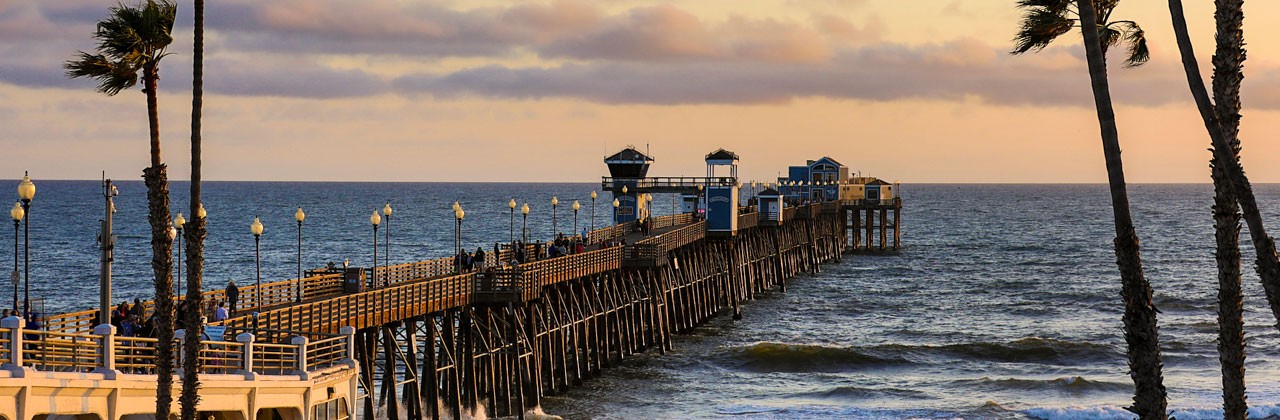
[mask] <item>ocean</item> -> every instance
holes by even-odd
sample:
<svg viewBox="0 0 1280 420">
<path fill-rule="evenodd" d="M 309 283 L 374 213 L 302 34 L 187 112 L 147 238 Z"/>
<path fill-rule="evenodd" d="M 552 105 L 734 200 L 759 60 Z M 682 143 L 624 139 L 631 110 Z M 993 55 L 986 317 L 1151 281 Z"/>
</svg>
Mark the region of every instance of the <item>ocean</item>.
<svg viewBox="0 0 1280 420">
<path fill-rule="evenodd" d="M 751 418 L 1130 418 L 1123 408 L 1131 396 L 1120 321 L 1119 276 L 1114 263 L 1109 197 L 1106 185 L 904 185 L 903 250 L 891 255 L 855 255 L 788 282 L 787 293 L 772 291 L 743 306 L 743 320 L 720 316 L 673 342 L 674 352 L 633 356 L 606 374 L 564 394 L 544 398 L 542 412 L 565 418 Z M 366 265 L 372 260 L 373 232 L 367 217 L 389 201 L 392 207 L 390 259 L 393 263 L 443 257 L 454 248 L 451 204 L 457 199 L 466 211 L 462 244 L 472 250 L 519 236 L 523 218 L 506 207 L 510 198 L 533 207 L 527 222 L 531 239 L 552 236 L 551 196 L 560 198 L 555 220 L 560 232 L 573 230 L 572 200 L 579 199 L 578 230 L 591 225 L 590 191 L 599 184 L 207 182 L 204 187 L 209 226 L 205 282 L 208 289 L 254 282 L 254 242 L 248 226 L 257 215 L 267 227 L 261 245 L 264 283 L 297 276 L 297 225 L 292 216 L 298 205 L 308 214 L 302 233 L 303 268 L 315 268 L 329 261 Z M 1170 407 L 1179 419 L 1221 418 L 1220 380 L 1216 348 L 1216 287 L 1209 185 L 1132 185 L 1130 192 L 1146 273 L 1155 290 Z M 31 289 L 46 313 L 89 308 L 96 304 L 98 263 L 96 238 L 103 202 L 98 181 L 39 181 L 31 216 Z M 1246 232 L 1244 238 L 1248 392 L 1253 417 L 1280 416 L 1280 339 L 1257 278 Z M 119 182 L 114 301 L 151 297 L 145 188 L 140 181 Z M 1268 223 L 1280 223 L 1280 185 L 1260 185 L 1255 188 Z M 0 267 L 13 261 L 12 230 L 0 231 Z M 595 226 L 609 223 L 611 206 L 606 193 L 596 203 Z M 172 184 L 174 211 L 186 208 L 187 183 Z M 671 211 L 669 196 L 654 197 L 658 214 Z M 8 307 L 13 289 L 3 284 L 0 299 Z M 378 230 L 379 260 L 383 258 L 384 230 Z"/>
</svg>

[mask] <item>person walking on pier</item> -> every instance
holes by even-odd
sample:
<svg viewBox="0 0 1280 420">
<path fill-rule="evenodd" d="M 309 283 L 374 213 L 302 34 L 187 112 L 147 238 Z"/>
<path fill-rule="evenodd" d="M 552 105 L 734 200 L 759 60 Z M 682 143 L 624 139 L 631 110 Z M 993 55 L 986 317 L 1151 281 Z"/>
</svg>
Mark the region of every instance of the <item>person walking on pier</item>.
<svg viewBox="0 0 1280 420">
<path fill-rule="evenodd" d="M 141 298 L 135 298 L 132 306 L 129 310 L 129 315 L 136 315 L 140 317 L 145 316 L 145 310 L 140 299 Z"/>
<path fill-rule="evenodd" d="M 227 319 L 229 315 L 225 306 L 225 302 L 218 302 L 217 308 L 213 311 L 214 317 L 214 321 L 217 322 L 223 321 Z"/>
<path fill-rule="evenodd" d="M 473 257 L 473 264 L 477 270 L 483 270 L 485 265 L 485 252 L 481 247 L 477 247 Z"/>
<path fill-rule="evenodd" d="M 230 316 L 235 316 L 237 309 L 237 303 L 239 294 L 238 292 L 238 288 L 233 280 L 230 280 L 225 290 L 226 295 L 229 302 L 230 308 Z"/>
</svg>

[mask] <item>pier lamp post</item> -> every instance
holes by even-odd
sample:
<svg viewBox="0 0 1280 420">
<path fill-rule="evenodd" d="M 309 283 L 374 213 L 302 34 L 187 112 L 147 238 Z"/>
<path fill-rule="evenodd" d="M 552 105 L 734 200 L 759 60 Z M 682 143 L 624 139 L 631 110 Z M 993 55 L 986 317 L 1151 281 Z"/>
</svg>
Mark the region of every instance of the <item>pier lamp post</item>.
<svg viewBox="0 0 1280 420">
<path fill-rule="evenodd" d="M 597 193 L 595 190 L 591 190 L 590 197 L 592 201 L 591 212 L 591 216 L 590 231 L 594 231 L 595 216 Z"/>
<path fill-rule="evenodd" d="M 646 218 L 652 214 L 651 212 L 652 204 L 653 197 L 651 193 L 647 193 L 645 194 L 646 206 Z"/>
<path fill-rule="evenodd" d="M 14 264 L 11 276 L 11 281 L 13 288 L 13 309 L 17 310 L 19 301 L 18 290 L 20 276 L 19 271 L 19 227 L 20 223 L 25 217 L 25 212 L 22 207 L 20 202 L 15 202 L 14 207 L 11 209 L 10 214 L 14 222 Z"/>
<path fill-rule="evenodd" d="M 30 207 L 36 191 L 36 187 L 25 171 L 24 176 L 18 187 L 18 194 L 21 202 L 24 215 L 23 221 L 24 255 L 24 275 L 24 289 L 23 316 L 29 316 L 30 312 L 30 282 L 29 278 L 30 272 L 29 268 L 30 258 L 29 254 L 30 250 L 29 231 Z"/>
<path fill-rule="evenodd" d="M 389 267 L 390 228 L 390 221 L 393 211 L 388 201 L 382 210 L 382 214 L 386 220 L 385 236 L 384 251 L 384 267 Z M 390 280 L 388 276 L 384 276 L 384 278 L 389 284 Z"/>
<path fill-rule="evenodd" d="M 301 302 L 303 293 L 302 272 L 302 256 L 301 252 L 302 240 L 302 228 L 304 220 L 306 216 L 301 207 L 298 207 L 294 215 L 297 223 L 297 256 L 298 284 L 296 292 L 296 302 Z"/>
<path fill-rule="evenodd" d="M 615 198 L 612 203 L 612 205 L 614 208 L 614 223 L 616 226 L 619 222 L 618 221 L 618 209 L 620 205 L 619 199 Z"/>
<path fill-rule="evenodd" d="M 174 232 L 178 243 L 177 250 L 178 257 L 177 286 L 176 292 L 180 297 L 182 294 L 182 275 L 183 271 L 182 260 L 183 253 L 182 251 L 183 245 L 182 238 L 183 238 L 182 234 L 186 221 L 185 217 L 180 211 L 177 216 L 174 218 L 173 227 L 176 231 Z"/>
<path fill-rule="evenodd" d="M 256 279 L 256 285 L 254 295 L 255 307 L 262 307 L 261 273 L 260 254 L 260 238 L 264 231 L 264 226 L 256 216 L 250 227 L 255 241 L 255 257 Z"/>
<path fill-rule="evenodd" d="M 694 212 L 694 216 L 697 217 L 700 209 L 701 204 L 701 200 L 705 186 L 701 185 L 697 185 L 697 193 L 695 196 Z"/>
<path fill-rule="evenodd" d="M 375 209 L 369 219 L 370 222 L 373 228 L 373 257 L 372 262 L 373 264 L 371 272 L 370 284 L 376 286 L 377 284 L 377 253 L 378 243 L 377 241 L 378 237 L 377 233 L 379 225 L 381 222 L 381 217 L 379 214 L 378 210 Z"/>
<path fill-rule="evenodd" d="M 171 242 L 175 241 L 178 236 L 178 232 L 175 226 L 172 223 L 167 231 L 167 235 Z M 181 280 L 179 276 L 176 283 L 175 289 L 178 298 L 181 298 Z M 176 249 L 174 251 L 180 255 L 180 250 Z"/>
<path fill-rule="evenodd" d="M 456 222 L 455 247 L 457 251 L 455 257 L 457 272 L 461 273 L 461 259 L 456 258 L 456 256 L 461 255 L 463 251 L 462 250 L 461 238 L 462 232 L 462 226 L 465 216 L 465 212 L 459 205 L 454 213 Z"/>
<path fill-rule="evenodd" d="M 578 213 L 580 209 L 580 204 L 576 199 L 572 204 L 572 209 L 574 212 L 574 225 L 573 234 L 576 235 L 578 231 Z"/>
<path fill-rule="evenodd" d="M 517 206 L 516 202 L 513 197 L 508 203 L 509 211 L 510 215 L 509 238 L 510 243 L 514 244 L 514 213 Z"/>
<path fill-rule="evenodd" d="M 558 197 L 553 196 L 551 203 L 552 209 L 553 233 L 552 237 L 555 238 L 558 233 L 557 224 L 556 211 L 558 204 Z"/>
<path fill-rule="evenodd" d="M 522 245 L 527 242 L 527 218 L 530 212 L 530 208 L 527 202 L 523 204 L 521 209 L 522 217 Z"/>
</svg>

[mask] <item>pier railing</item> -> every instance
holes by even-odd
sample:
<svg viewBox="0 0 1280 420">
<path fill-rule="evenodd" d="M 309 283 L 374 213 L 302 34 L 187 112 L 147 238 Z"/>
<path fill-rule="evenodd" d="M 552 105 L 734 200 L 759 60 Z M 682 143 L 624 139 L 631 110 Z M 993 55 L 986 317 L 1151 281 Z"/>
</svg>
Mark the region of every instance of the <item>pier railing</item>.
<svg viewBox="0 0 1280 420">
<path fill-rule="evenodd" d="M 901 206 L 901 196 L 888 199 L 869 199 L 847 200 L 840 200 L 838 205 L 847 207 L 886 206 Z"/>
<path fill-rule="evenodd" d="M 341 296 L 343 279 L 340 273 L 329 272 L 298 279 L 290 279 L 262 284 L 261 290 L 254 284 L 239 285 L 235 316 L 241 316 L 254 312 L 262 312 L 286 306 L 298 306 L 297 298 L 298 288 L 302 287 L 302 298 L 304 302 Z M 452 256 L 435 259 L 374 268 L 368 281 L 376 287 L 387 287 L 453 275 L 456 269 L 454 260 Z M 49 316 L 44 323 L 44 330 L 76 334 L 90 334 L 99 323 L 97 319 L 97 310 L 91 309 Z M 592 243 L 620 238 L 636 229 L 635 221 L 622 224 L 607 226 L 588 233 L 587 239 Z M 225 302 L 229 311 L 231 306 L 225 288 L 202 293 L 203 307 L 200 312 L 209 319 L 218 302 Z M 688 213 L 652 217 L 653 228 L 658 229 L 692 223 L 693 215 Z M 550 272 L 542 271 L 541 278 L 563 279 L 567 269 Z M 147 317 L 153 313 L 154 302 L 149 300 L 142 303 Z M 498 257 L 503 261 L 511 258 L 500 253 Z M 664 243 L 664 250 L 674 249 L 672 245 Z M 691 225 L 680 229 L 690 230 Z"/>
<path fill-rule="evenodd" d="M 157 350 L 162 342 L 153 338 L 120 336 L 110 327 L 100 327 L 92 334 L 83 334 L 24 329 L 24 322 L 19 317 L 0 319 L 0 362 L 6 366 L 29 368 L 46 372 L 99 372 L 104 370 L 132 374 L 155 374 L 157 363 Z M 341 335 L 331 335 L 313 342 L 304 337 L 294 337 L 285 342 L 258 342 L 253 334 L 239 334 L 233 342 L 218 340 L 201 340 L 199 354 L 202 373 L 221 374 L 250 372 L 267 375 L 293 375 L 327 368 L 344 363 L 351 358 L 354 341 L 354 329 L 340 329 Z M 180 330 L 172 344 L 175 356 L 181 357 L 179 350 L 182 341 L 188 339 Z M 180 360 L 176 360 L 175 367 L 181 366 Z"/>
<path fill-rule="evenodd" d="M 388 323 L 407 318 L 413 314 L 429 313 L 470 303 L 473 289 L 474 272 L 405 284 L 334 297 L 330 299 L 268 310 L 260 313 L 256 320 L 257 326 L 264 329 L 291 330 L 325 333 L 335 333 L 343 326 L 351 325 L 360 328 Z M 240 317 L 214 324 L 243 329 L 254 328 L 255 319 L 247 317 Z"/>
<path fill-rule="evenodd" d="M 663 252 L 667 252 L 681 247 L 705 238 L 706 221 L 700 221 L 669 232 L 642 240 L 637 242 L 639 244 L 656 244 L 662 247 Z"/>
</svg>

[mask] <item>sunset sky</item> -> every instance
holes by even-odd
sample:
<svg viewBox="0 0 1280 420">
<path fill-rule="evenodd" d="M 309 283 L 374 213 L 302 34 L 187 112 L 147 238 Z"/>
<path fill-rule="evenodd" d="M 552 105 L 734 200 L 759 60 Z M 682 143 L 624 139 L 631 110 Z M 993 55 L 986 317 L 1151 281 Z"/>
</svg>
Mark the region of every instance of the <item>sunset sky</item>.
<svg viewBox="0 0 1280 420">
<path fill-rule="evenodd" d="M 630 144 L 653 151 L 655 175 L 700 174 L 703 155 L 721 146 L 739 153 L 743 178 L 767 180 L 790 164 L 828 155 L 865 174 L 911 182 L 1106 182 L 1100 143 L 1078 31 L 1038 55 L 1008 55 L 1020 15 L 1012 0 L 788 0 L 582 1 L 210 0 L 206 19 L 205 178 L 216 180 L 507 181 L 590 182 L 606 172 L 600 158 Z M 103 170 L 116 179 L 137 179 L 148 160 L 145 97 L 135 89 L 110 98 L 92 91 L 93 81 L 65 79 L 60 65 L 78 50 L 91 50 L 93 26 L 115 2 L 98 0 L 0 0 L 0 178 L 17 178 L 28 169 L 36 179 L 97 179 Z M 1113 15 L 1142 23 L 1152 42 L 1153 62 L 1139 69 L 1110 69 L 1127 171 L 1131 182 L 1207 182 L 1208 138 L 1189 98 L 1164 2 L 1128 0 Z M 1280 2 L 1251 1 L 1246 5 L 1245 165 L 1255 182 L 1280 182 L 1280 32 Z M 186 179 L 189 167 L 191 9 L 183 0 L 171 53 L 161 68 L 161 134 L 171 179 Z M 1192 33 L 1206 72 L 1212 50 L 1212 1 L 1186 0 Z"/>
</svg>

